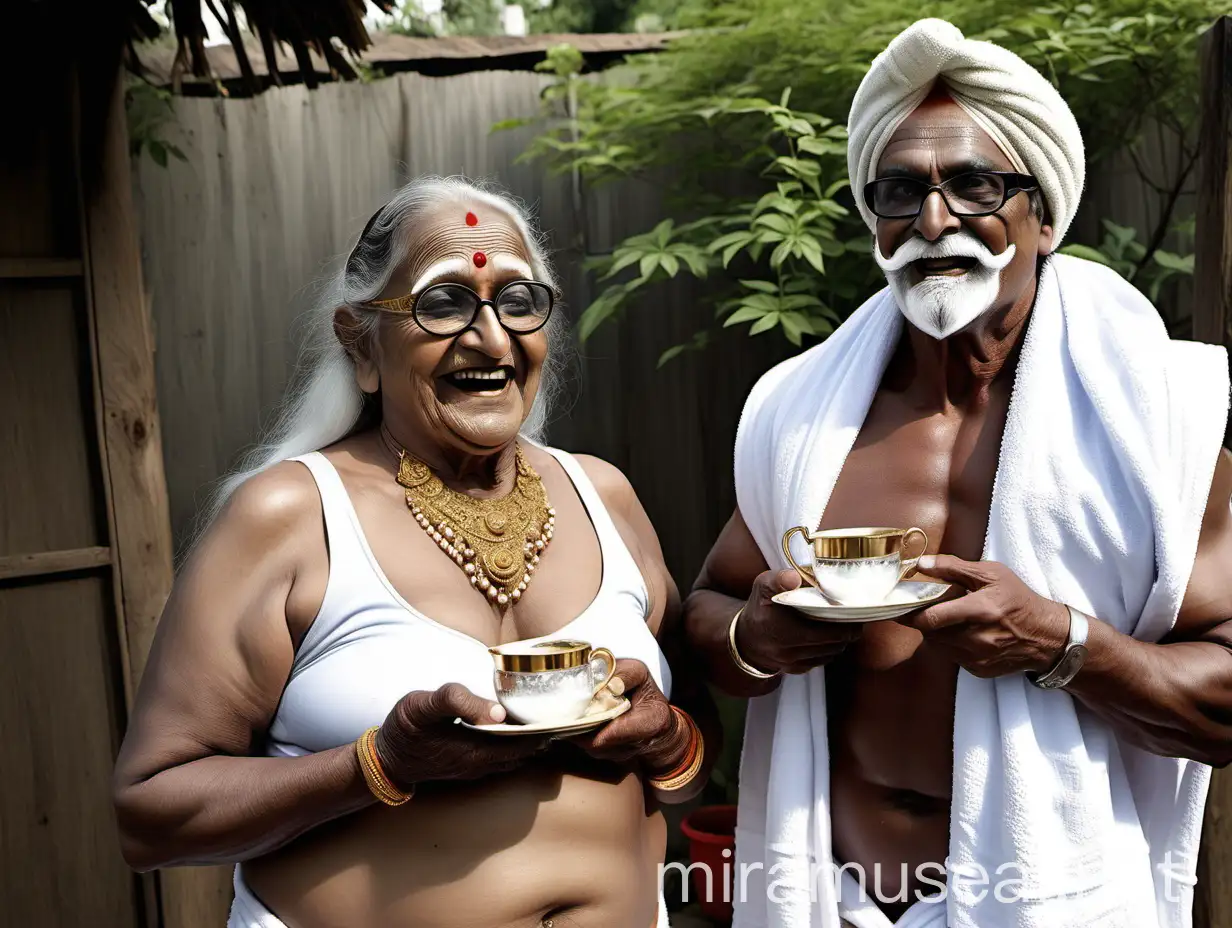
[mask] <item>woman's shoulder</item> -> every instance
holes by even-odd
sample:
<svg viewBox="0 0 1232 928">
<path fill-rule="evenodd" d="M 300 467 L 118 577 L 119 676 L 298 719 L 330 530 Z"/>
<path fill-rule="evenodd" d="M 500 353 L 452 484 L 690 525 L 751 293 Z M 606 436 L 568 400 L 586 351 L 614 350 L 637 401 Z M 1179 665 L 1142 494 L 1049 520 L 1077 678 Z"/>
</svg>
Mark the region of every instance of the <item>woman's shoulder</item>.
<svg viewBox="0 0 1232 928">
<path fill-rule="evenodd" d="M 309 521 L 319 521 L 319 498 L 315 480 L 306 466 L 286 459 L 248 478 L 234 490 L 219 513 L 218 526 L 233 531 L 242 531 L 263 538 L 303 528 Z"/>
<path fill-rule="evenodd" d="M 564 454 L 576 462 L 592 485 L 607 509 L 626 515 L 637 502 L 636 494 L 629 479 L 618 467 L 599 457 L 588 454 L 563 452 L 559 449 L 550 449 L 542 447 L 537 450 L 546 455 L 555 455 Z"/>
</svg>

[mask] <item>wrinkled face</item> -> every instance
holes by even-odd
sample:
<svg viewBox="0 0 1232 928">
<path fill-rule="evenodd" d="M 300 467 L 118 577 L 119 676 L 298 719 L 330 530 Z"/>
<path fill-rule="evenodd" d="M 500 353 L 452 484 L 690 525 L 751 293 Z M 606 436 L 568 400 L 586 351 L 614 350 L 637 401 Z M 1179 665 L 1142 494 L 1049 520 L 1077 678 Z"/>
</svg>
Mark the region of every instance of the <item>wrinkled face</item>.
<svg viewBox="0 0 1232 928">
<path fill-rule="evenodd" d="M 876 230 L 877 258 L 902 310 L 912 324 L 937 339 L 949 337 L 989 313 L 1033 298 L 1038 257 L 1051 251 L 1052 229 L 1033 214 L 1027 193 L 1017 192 L 995 214 L 979 217 L 953 216 L 939 191 L 931 192 L 915 219 L 878 219 Z M 942 91 L 930 95 L 899 127 L 881 155 L 875 177 L 908 177 L 934 185 L 969 171 L 1015 171 L 1012 161 L 959 105 Z"/>
<path fill-rule="evenodd" d="M 370 360 L 356 364 L 361 387 L 370 392 L 379 386 L 386 415 L 410 433 L 432 438 L 439 446 L 474 455 L 495 452 L 514 440 L 534 401 L 548 347 L 545 328 L 529 334 L 512 334 L 501 325 L 492 306 L 484 305 L 472 326 L 454 336 L 433 335 L 417 325 L 411 313 L 383 313 L 376 345 Z M 513 280 L 534 280 L 528 247 L 513 221 L 502 212 L 482 203 L 443 205 L 419 221 L 409 244 L 406 259 L 380 296 L 381 300 L 422 293 L 434 284 L 448 282 L 468 286 L 484 299 L 494 299 L 503 285 Z M 431 313 L 434 293 L 421 301 L 421 313 Z"/>
</svg>

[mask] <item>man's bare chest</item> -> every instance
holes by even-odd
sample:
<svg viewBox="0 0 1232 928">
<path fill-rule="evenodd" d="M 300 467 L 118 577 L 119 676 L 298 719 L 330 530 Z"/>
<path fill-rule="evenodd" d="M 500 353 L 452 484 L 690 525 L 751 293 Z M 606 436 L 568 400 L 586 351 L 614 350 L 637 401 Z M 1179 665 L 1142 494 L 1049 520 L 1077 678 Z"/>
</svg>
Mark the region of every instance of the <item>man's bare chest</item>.
<svg viewBox="0 0 1232 928">
<path fill-rule="evenodd" d="M 879 393 L 841 470 L 821 520 L 822 529 L 862 526 L 920 527 L 929 537 L 928 553 L 945 553 L 976 561 L 982 556 L 1005 415 L 1005 403 L 992 403 L 973 411 L 926 412 L 912 406 L 907 396 Z"/>
</svg>

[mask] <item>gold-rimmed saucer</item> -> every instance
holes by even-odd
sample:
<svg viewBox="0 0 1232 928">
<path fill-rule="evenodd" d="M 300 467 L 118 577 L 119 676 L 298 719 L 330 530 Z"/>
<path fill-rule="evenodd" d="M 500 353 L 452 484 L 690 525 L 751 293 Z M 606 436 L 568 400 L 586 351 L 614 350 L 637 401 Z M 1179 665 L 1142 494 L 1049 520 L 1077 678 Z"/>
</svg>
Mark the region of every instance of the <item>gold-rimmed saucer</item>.
<svg viewBox="0 0 1232 928">
<path fill-rule="evenodd" d="M 621 697 L 615 705 L 600 709 L 575 720 L 556 723 L 524 724 L 512 722 L 475 725 L 459 719 L 459 724 L 474 730 L 500 736 L 541 735 L 547 734 L 554 735 L 577 734 L 597 727 L 622 715 L 631 708 L 631 702 L 626 698 Z"/>
<path fill-rule="evenodd" d="M 834 603 L 813 587 L 805 585 L 793 590 L 780 593 L 771 598 L 773 602 L 791 607 L 812 618 L 824 621 L 856 623 L 882 621 L 897 618 L 941 601 L 952 585 L 944 583 L 908 580 L 900 582 L 882 602 L 868 605 L 842 605 Z"/>
</svg>

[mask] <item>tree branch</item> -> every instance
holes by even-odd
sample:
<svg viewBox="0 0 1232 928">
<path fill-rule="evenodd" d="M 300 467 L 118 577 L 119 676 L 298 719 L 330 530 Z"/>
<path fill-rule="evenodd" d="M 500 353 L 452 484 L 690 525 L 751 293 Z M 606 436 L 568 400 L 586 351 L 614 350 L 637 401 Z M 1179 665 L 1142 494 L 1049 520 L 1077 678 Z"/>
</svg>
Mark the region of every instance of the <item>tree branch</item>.
<svg viewBox="0 0 1232 928">
<path fill-rule="evenodd" d="M 1135 276 L 1145 268 L 1160 248 L 1171 226 L 1173 212 L 1191 173 L 1196 165 L 1199 151 L 1195 150 L 1180 174 L 1164 206 L 1151 239 L 1142 257 L 1135 265 Z"/>
</svg>

